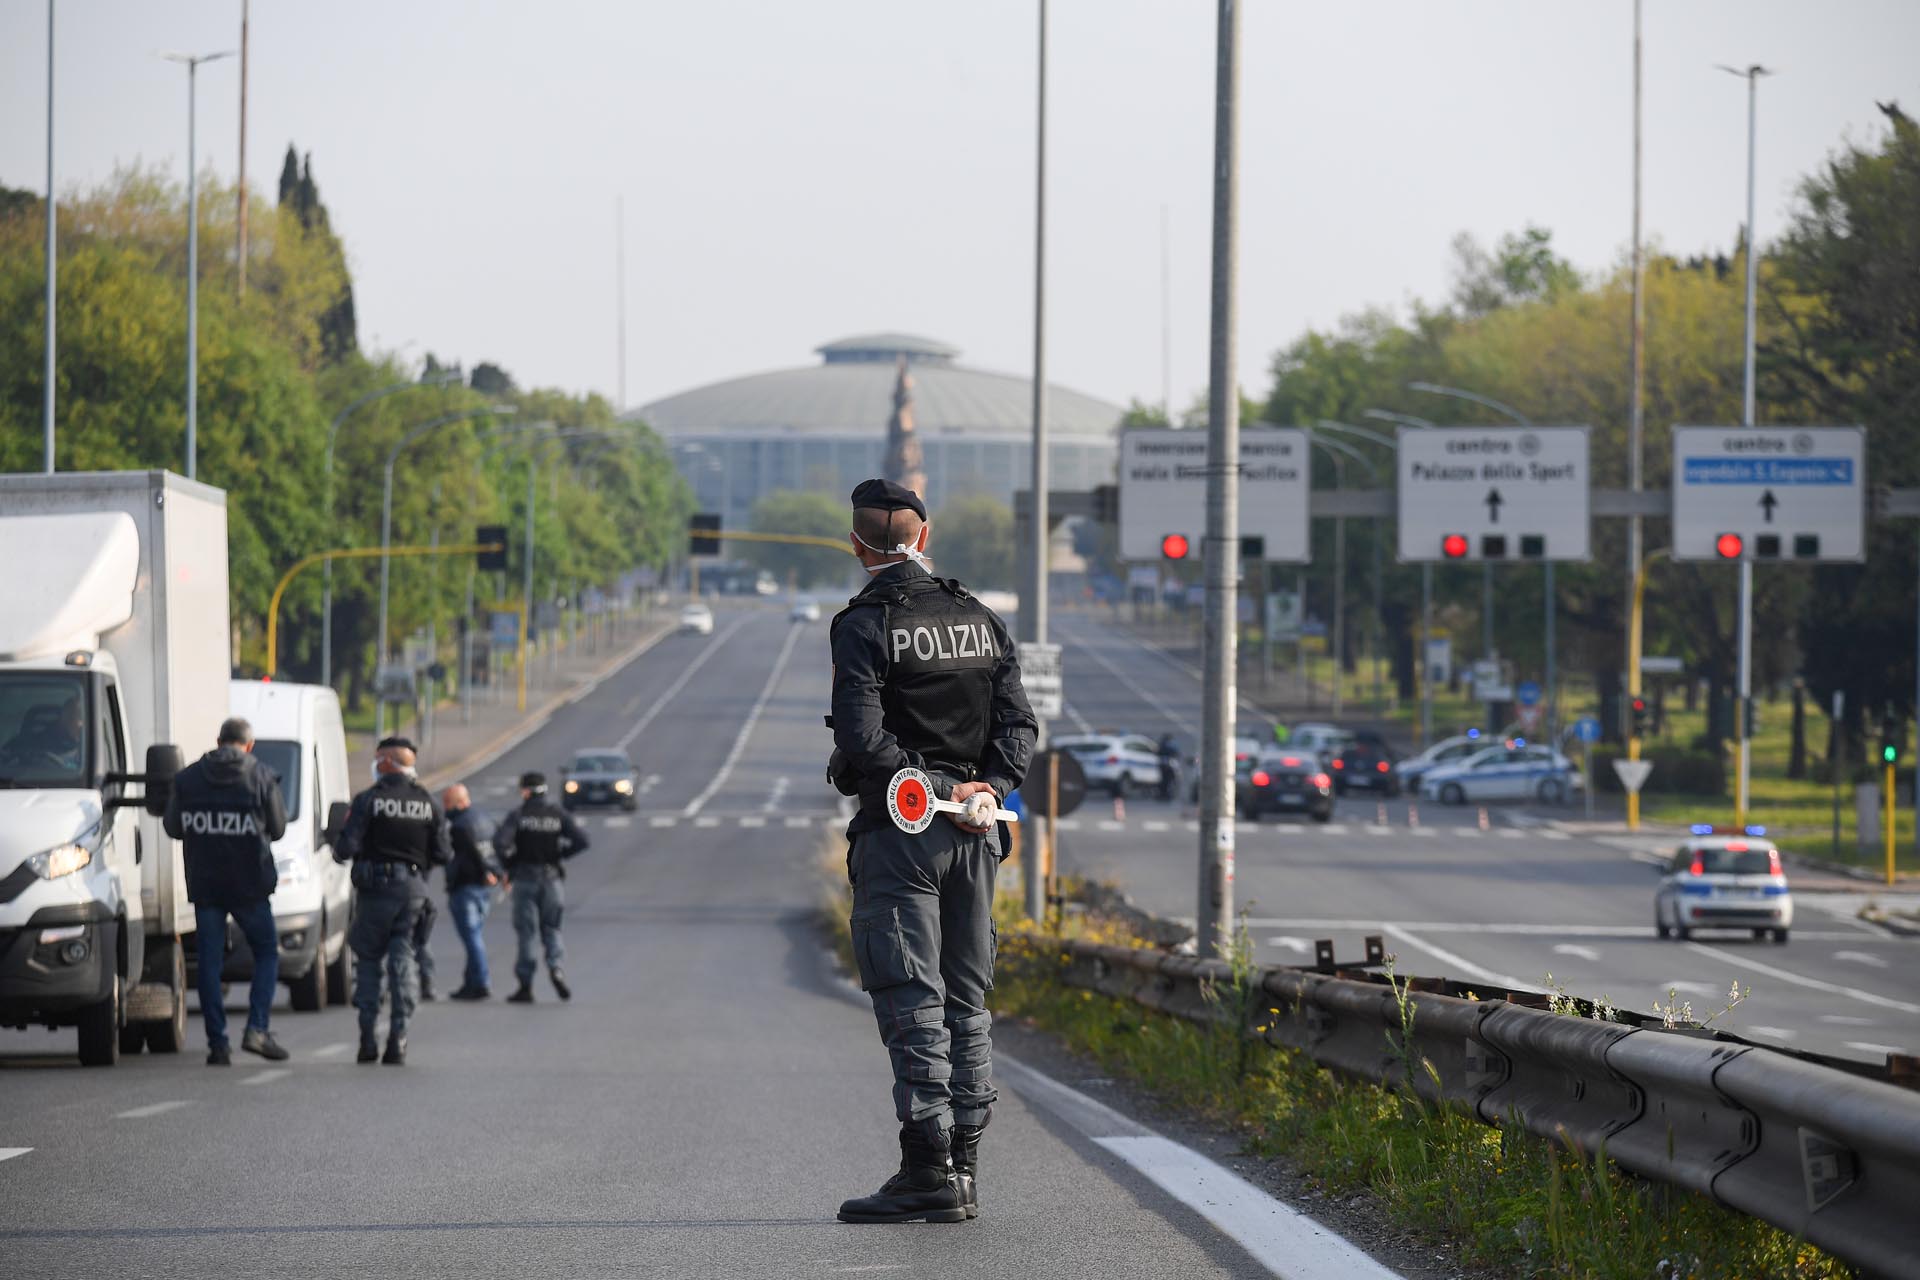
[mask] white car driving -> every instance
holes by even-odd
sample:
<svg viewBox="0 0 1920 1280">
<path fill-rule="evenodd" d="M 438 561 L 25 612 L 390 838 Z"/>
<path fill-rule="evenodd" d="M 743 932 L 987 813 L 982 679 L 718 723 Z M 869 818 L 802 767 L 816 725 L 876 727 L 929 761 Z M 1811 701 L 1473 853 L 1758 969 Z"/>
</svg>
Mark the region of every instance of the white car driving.
<svg viewBox="0 0 1920 1280">
<path fill-rule="evenodd" d="M 1493 800 L 1535 800 L 1549 804 L 1564 804 L 1584 787 L 1583 779 L 1573 762 L 1549 747 L 1516 739 L 1484 748 L 1458 762 L 1429 769 L 1419 782 L 1419 794 L 1453 805 Z"/>
<path fill-rule="evenodd" d="M 713 614 L 708 606 L 702 603 L 693 603 L 685 606 L 680 612 L 679 629 L 683 632 L 691 632 L 703 635 L 711 635 L 714 625 Z"/>
</svg>

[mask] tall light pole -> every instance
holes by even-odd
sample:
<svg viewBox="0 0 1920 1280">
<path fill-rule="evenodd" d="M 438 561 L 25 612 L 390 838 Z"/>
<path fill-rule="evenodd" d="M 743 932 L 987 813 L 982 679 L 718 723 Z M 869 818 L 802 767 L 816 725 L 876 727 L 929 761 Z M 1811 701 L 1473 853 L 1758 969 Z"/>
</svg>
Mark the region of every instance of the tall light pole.
<svg viewBox="0 0 1920 1280">
<path fill-rule="evenodd" d="M 47 129 L 46 158 L 47 176 L 45 274 L 45 331 L 43 409 L 43 470 L 50 475 L 55 469 L 56 336 L 57 225 L 56 197 L 54 179 L 54 0 L 47 0 Z"/>
<path fill-rule="evenodd" d="M 389 597 L 392 493 L 394 469 L 399 455 L 409 444 L 432 431 L 451 424 L 477 417 L 513 413 L 514 406 L 489 405 L 441 416 L 408 430 L 390 449 L 384 466 L 378 624 L 376 639 L 376 682 L 380 670 L 388 665 L 388 609 Z M 385 699 L 376 689 L 376 737 L 385 737 Z"/>
<path fill-rule="evenodd" d="M 362 395 L 350 402 L 335 415 L 330 423 L 325 450 L 323 479 L 324 509 L 329 527 L 334 522 L 334 459 L 337 436 L 346 419 L 363 406 L 387 396 L 414 389 L 443 386 L 459 380 L 459 374 L 444 371 L 426 379 L 391 384 Z M 331 556 L 323 561 L 323 595 L 322 684 L 332 686 L 331 662 L 332 562 Z"/>
<path fill-rule="evenodd" d="M 1038 646 L 1048 642 L 1048 553 L 1050 539 L 1048 429 L 1046 407 L 1045 306 L 1046 186 L 1048 0 L 1038 0 L 1034 297 L 1031 490 L 1030 511 L 1032 544 L 1031 593 L 1020 605 L 1020 619 L 1028 640 Z M 1029 852 L 1023 857 L 1023 888 L 1028 918 L 1038 921 L 1045 917 L 1045 887 L 1042 849 L 1049 847 L 1045 838 L 1048 819 L 1043 816 L 1028 836 Z M 1038 742 L 1046 742 L 1046 721 L 1037 721 Z"/>
<path fill-rule="evenodd" d="M 1234 759 L 1231 745 L 1237 696 L 1237 578 L 1239 567 L 1239 438 L 1236 331 L 1239 0 L 1218 0 L 1212 246 L 1207 510 L 1204 570 L 1202 749 L 1199 836 L 1198 950 L 1201 957 L 1222 958 L 1232 951 L 1235 827 Z"/>
<path fill-rule="evenodd" d="M 200 64 L 232 56 L 233 51 L 221 51 L 204 55 L 165 53 L 161 57 L 187 66 L 188 72 L 189 103 L 188 210 L 187 353 L 186 386 L 186 475 L 190 480 L 197 477 L 197 210 L 196 95 L 197 69 Z"/>
<path fill-rule="evenodd" d="M 1744 369 L 1742 426 L 1752 428 L 1755 424 L 1755 385 L 1757 242 L 1755 225 L 1757 112 L 1757 81 L 1772 71 L 1754 63 L 1743 69 L 1721 65 L 1719 69 L 1747 80 L 1749 93 L 1746 232 Z M 1752 674 L 1752 561 L 1743 555 L 1738 567 L 1737 644 L 1738 690 L 1736 826 L 1746 823 L 1750 794 Z"/>
<path fill-rule="evenodd" d="M 1631 370 L 1628 446 L 1629 490 L 1637 495 L 1643 487 L 1644 382 L 1644 263 L 1641 232 L 1642 152 L 1642 69 L 1641 0 L 1634 0 L 1633 79 L 1633 141 L 1630 358 Z M 1627 586 L 1630 600 L 1637 587 L 1644 554 L 1644 532 L 1642 516 L 1635 514 L 1628 521 L 1628 563 Z M 1630 712 L 1626 717 L 1629 760 L 1639 759 L 1639 739 Z M 1628 703 L 1639 694 L 1640 673 L 1632 667 L 1628 671 Z M 1628 638 L 1628 652 L 1638 654 L 1643 639 L 1635 633 Z M 1630 609 L 1630 628 L 1639 625 L 1641 614 Z"/>
<path fill-rule="evenodd" d="M 1373 703 L 1376 716 L 1384 713 L 1385 701 L 1382 688 L 1380 653 L 1383 621 L 1382 519 L 1373 520 L 1372 547 L 1373 604 L 1369 628 L 1369 647 L 1372 669 Z M 1366 455 L 1344 443 L 1345 438 L 1357 439 L 1385 447 L 1391 455 L 1396 449 L 1395 441 L 1381 432 L 1323 419 L 1316 422 L 1314 429 L 1320 432 L 1332 432 L 1344 439 L 1338 442 L 1320 441 L 1323 445 L 1337 444 L 1349 450 L 1348 455 L 1361 463 L 1373 487 L 1380 488 L 1380 473 Z"/>
</svg>

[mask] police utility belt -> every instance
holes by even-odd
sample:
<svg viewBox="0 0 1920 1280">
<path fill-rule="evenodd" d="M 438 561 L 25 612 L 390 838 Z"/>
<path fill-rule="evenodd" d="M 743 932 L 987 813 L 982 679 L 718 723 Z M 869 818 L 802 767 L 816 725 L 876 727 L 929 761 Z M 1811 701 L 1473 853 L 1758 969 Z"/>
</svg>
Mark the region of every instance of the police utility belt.
<svg viewBox="0 0 1920 1280">
<path fill-rule="evenodd" d="M 422 870 L 410 862 L 387 858 L 357 859 L 353 866 L 350 879 L 355 886 L 385 881 L 402 881 L 423 876 Z"/>
</svg>

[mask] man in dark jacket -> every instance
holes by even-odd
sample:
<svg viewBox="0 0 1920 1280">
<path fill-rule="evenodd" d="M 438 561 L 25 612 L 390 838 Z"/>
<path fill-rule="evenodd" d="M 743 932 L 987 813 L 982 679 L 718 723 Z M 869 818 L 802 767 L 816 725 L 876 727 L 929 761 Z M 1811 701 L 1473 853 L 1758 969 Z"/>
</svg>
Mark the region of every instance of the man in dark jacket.
<svg viewBox="0 0 1920 1280">
<path fill-rule="evenodd" d="M 532 1003 L 532 981 L 536 971 L 535 938 L 542 943 L 553 987 L 562 1000 L 570 999 L 571 991 L 562 968 L 564 953 L 561 925 L 564 903 L 562 862 L 588 849 L 588 837 L 568 813 L 549 799 L 547 778 L 541 772 L 528 772 L 521 777 L 522 804 L 502 821 L 494 837 L 494 845 L 512 881 L 513 919 L 518 945 L 515 969 L 518 987 L 508 1002 Z"/>
<path fill-rule="evenodd" d="M 875 1195 L 847 1200 L 838 1215 L 847 1222 L 952 1221 L 975 1216 L 978 1147 L 994 1101 L 987 992 L 992 989 L 994 882 L 1002 849 L 989 815 L 1025 778 L 1038 728 L 1021 683 L 1017 652 L 1002 621 L 956 581 L 931 576 L 925 558 L 929 527 L 919 494 L 877 478 L 853 490 L 852 546 L 871 580 L 832 623 L 832 723 L 840 770 L 835 785 L 859 797 L 860 808 L 850 825 L 849 875 L 854 891 L 851 933 L 862 988 L 868 993 L 893 1067 L 902 1156 L 901 1168 Z M 987 815 L 962 813 L 910 835 L 889 820 L 888 784 L 905 767 L 926 772 L 938 798 L 987 807 Z"/>
<path fill-rule="evenodd" d="M 376 746 L 376 784 L 355 796 L 333 855 L 338 862 L 352 863 L 356 902 L 348 939 L 356 960 L 354 1001 L 360 1020 L 359 1062 L 405 1065 L 406 1029 L 418 997 L 412 938 L 425 892 L 425 873 L 432 865 L 446 865 L 452 860 L 448 824 L 437 800 L 416 780 L 415 749 L 409 740 L 390 736 Z M 383 970 L 390 996 L 389 1037 L 384 1055 L 379 1052 L 375 1032 L 381 1000 Z"/>
<path fill-rule="evenodd" d="M 457 783 L 443 791 L 442 802 L 448 816 L 453 857 L 445 873 L 451 917 L 467 955 L 463 985 L 449 997 L 456 1000 L 480 1000 L 490 997 L 489 968 L 481 929 L 492 905 L 494 889 L 505 875 L 494 854 L 491 822 L 472 805 L 468 787 Z"/>
<path fill-rule="evenodd" d="M 289 1056 L 269 1031 L 269 1017 L 278 979 L 278 939 L 269 901 L 278 879 L 270 844 L 283 835 L 288 821 L 277 775 L 252 757 L 253 733 L 247 720 L 235 717 L 222 723 L 215 749 L 181 771 L 174 782 L 162 824 L 169 835 L 183 842 L 188 895 L 195 909 L 199 997 L 208 1040 L 208 1065 L 231 1065 L 221 979 L 229 914 L 242 930 L 253 956 L 249 1014 L 241 1048 L 277 1062 Z"/>
</svg>

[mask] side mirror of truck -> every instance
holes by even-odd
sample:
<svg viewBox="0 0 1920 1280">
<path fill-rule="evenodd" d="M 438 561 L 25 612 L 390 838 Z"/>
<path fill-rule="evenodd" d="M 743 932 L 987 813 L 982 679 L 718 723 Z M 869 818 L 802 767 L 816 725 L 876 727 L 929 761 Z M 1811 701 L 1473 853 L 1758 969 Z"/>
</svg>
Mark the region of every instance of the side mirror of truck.
<svg viewBox="0 0 1920 1280">
<path fill-rule="evenodd" d="M 350 811 L 349 805 L 345 802 L 335 801 L 329 807 L 326 825 L 323 832 L 324 843 L 330 848 L 335 846 L 343 830 Z"/>
<path fill-rule="evenodd" d="M 174 779 L 184 766 L 183 756 L 179 747 L 172 744 L 156 744 L 148 747 L 146 754 L 146 767 L 143 779 L 145 788 L 144 807 L 149 814 L 156 817 L 164 815 L 169 801 Z"/>
</svg>

